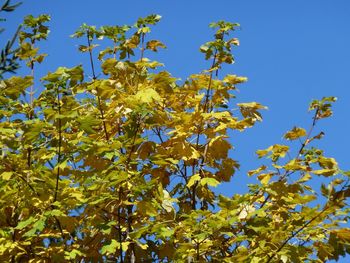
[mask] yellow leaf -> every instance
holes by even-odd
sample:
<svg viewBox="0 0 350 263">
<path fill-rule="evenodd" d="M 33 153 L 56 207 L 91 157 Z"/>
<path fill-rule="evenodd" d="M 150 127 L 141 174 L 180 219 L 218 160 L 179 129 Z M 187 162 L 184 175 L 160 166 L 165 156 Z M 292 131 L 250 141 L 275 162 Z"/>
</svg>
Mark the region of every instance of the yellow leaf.
<svg viewBox="0 0 350 263">
<path fill-rule="evenodd" d="M 295 140 L 301 137 L 307 136 L 305 135 L 307 134 L 305 129 L 297 127 L 294 127 L 293 129 L 287 132 L 284 136 L 285 139 L 290 140 Z"/>
<path fill-rule="evenodd" d="M 172 202 L 169 200 L 166 199 L 162 201 L 162 206 L 168 213 L 172 212 L 174 208 L 173 209 Z"/>
<path fill-rule="evenodd" d="M 260 172 L 265 170 L 267 167 L 264 165 L 263 165 L 258 168 L 257 169 L 248 171 L 248 176 L 252 176 L 252 175 L 260 173 Z"/>
<path fill-rule="evenodd" d="M 152 40 L 148 42 L 147 41 L 146 48 L 147 49 L 149 49 L 153 51 L 157 52 L 157 50 L 159 47 L 162 48 L 166 48 L 166 46 L 161 42 L 157 40 Z"/>
<path fill-rule="evenodd" d="M 322 175 L 327 176 L 325 177 L 331 176 L 337 173 L 337 170 L 333 169 L 322 169 L 318 170 L 315 170 L 311 172 L 317 175 Z"/>
<path fill-rule="evenodd" d="M 146 141 L 139 147 L 138 151 L 139 157 L 143 160 L 144 160 L 149 157 L 150 154 L 153 153 L 156 145 L 154 142 L 150 141 Z"/>
<path fill-rule="evenodd" d="M 199 174 L 193 174 L 195 175 L 191 176 L 190 180 L 188 181 L 187 186 L 188 188 L 192 187 L 195 183 L 201 179 L 201 178 Z"/>
<path fill-rule="evenodd" d="M 246 219 L 250 213 L 254 212 L 256 210 L 254 206 L 252 205 L 245 204 L 241 204 L 241 210 L 239 214 L 238 213 L 238 218 L 241 219 Z"/>
<path fill-rule="evenodd" d="M 207 178 L 209 177 L 201 179 L 200 183 L 202 186 L 207 185 L 214 187 L 215 187 L 219 184 L 221 183 L 214 178 Z"/>
<path fill-rule="evenodd" d="M 254 119 L 253 120 L 263 121 L 262 120 L 261 114 L 257 111 L 263 109 L 267 109 L 267 107 L 260 104 L 260 103 L 255 102 L 251 102 L 249 103 L 241 103 L 237 104 L 240 108 L 241 113 L 245 118 L 249 117 Z"/>
<path fill-rule="evenodd" d="M 154 101 L 160 101 L 161 99 L 160 95 L 154 89 L 150 88 L 146 88 L 141 90 L 135 94 L 135 98 L 142 103 L 150 103 Z"/>
<path fill-rule="evenodd" d="M 308 168 L 304 165 L 301 165 L 300 160 L 294 159 L 293 159 L 287 163 L 284 168 L 287 170 L 291 170 L 294 171 L 298 170 L 302 170 L 306 171 L 307 169 Z"/>
<path fill-rule="evenodd" d="M 208 154 L 211 158 L 216 159 L 222 159 L 227 158 L 228 154 L 228 152 L 232 147 L 230 143 L 226 140 L 225 141 L 226 136 L 218 136 L 210 141 L 208 146 Z"/>
<path fill-rule="evenodd" d="M 226 75 L 223 81 L 225 82 L 233 85 L 245 82 L 248 80 L 246 77 L 242 77 L 235 75 Z"/>
<path fill-rule="evenodd" d="M 128 249 L 128 247 L 131 242 L 127 242 L 129 241 L 125 242 L 122 242 L 122 249 L 123 251 L 127 251 Z"/>
<path fill-rule="evenodd" d="M 157 210 L 153 205 L 151 202 L 145 201 L 141 201 L 137 203 L 137 211 L 143 215 L 154 216 L 156 216 L 158 214 Z"/>
<path fill-rule="evenodd" d="M 334 158 L 329 158 L 321 156 L 321 157 L 318 158 L 318 162 L 321 167 L 323 168 L 332 169 L 336 169 L 338 166 L 338 164 Z"/>
<path fill-rule="evenodd" d="M 180 158 L 186 161 L 193 159 L 197 159 L 201 156 L 199 152 L 193 147 L 188 143 L 184 141 L 178 141 L 173 147 L 172 151 L 173 149 L 174 154 L 178 155 L 179 157 Z"/>
<path fill-rule="evenodd" d="M 258 156 L 258 158 L 260 158 L 264 157 L 271 151 L 272 147 L 268 147 L 270 148 L 262 150 L 257 150 L 256 153 Z"/>
<path fill-rule="evenodd" d="M 350 229 L 348 228 L 344 228 L 339 230 L 335 230 L 332 232 L 338 236 L 338 238 L 339 238 L 343 240 L 348 243 L 350 242 Z"/>
<path fill-rule="evenodd" d="M 2 179 L 6 181 L 10 180 L 10 179 L 13 174 L 13 172 L 3 172 L 0 176 Z"/>
<path fill-rule="evenodd" d="M 148 245 L 146 244 L 138 244 L 138 245 L 141 249 L 146 250 L 148 247 Z"/>
<path fill-rule="evenodd" d="M 220 179 L 220 181 L 229 181 L 230 179 L 233 175 L 236 169 L 239 169 L 240 166 L 238 162 L 230 158 L 227 158 L 222 161 L 220 169 L 217 173 L 216 171 L 215 177 Z"/>
<path fill-rule="evenodd" d="M 304 182 L 309 181 L 312 177 L 309 173 L 305 173 L 302 178 L 297 181 L 300 182 Z"/>
<path fill-rule="evenodd" d="M 265 174 L 260 174 L 258 177 L 258 178 L 262 184 L 262 185 L 266 185 L 268 184 L 270 180 L 273 175 L 273 173 L 263 173 Z"/>
</svg>

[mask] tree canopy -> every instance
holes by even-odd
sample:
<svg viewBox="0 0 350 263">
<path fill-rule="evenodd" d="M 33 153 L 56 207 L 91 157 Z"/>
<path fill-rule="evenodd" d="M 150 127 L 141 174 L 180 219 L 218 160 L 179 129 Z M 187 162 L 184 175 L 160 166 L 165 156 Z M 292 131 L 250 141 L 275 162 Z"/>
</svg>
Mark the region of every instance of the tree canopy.
<svg viewBox="0 0 350 263">
<path fill-rule="evenodd" d="M 38 79 L 34 73 L 36 66 L 45 62 L 45 55 L 39 51 L 40 42 L 48 38 L 50 15 L 26 16 L 18 36 L 19 47 L 14 56 L 28 68 L 28 76 L 10 75 L 6 69 L 0 84 L 0 197 L 0 260 L 4 262 L 260 262 L 323 262 L 350 254 L 350 230 L 346 224 L 349 217 L 349 172 L 341 170 L 334 158 L 327 156 L 316 145 L 325 133 L 314 134 L 313 129 L 322 119 L 332 117 L 332 105 L 336 98 L 328 97 L 312 101 L 308 109 L 314 113 L 308 128 L 295 127 L 285 133 L 286 144 L 276 144 L 255 152 L 262 162 L 247 173 L 257 178 L 259 183 L 249 185 L 249 191 L 243 194 L 233 193 L 228 197 L 215 191 L 215 187 L 239 175 L 239 160 L 235 160 L 230 151 L 234 145 L 228 134 L 232 130 L 243 132 L 262 120 L 261 112 L 267 107 L 257 102 L 236 102 L 237 86 L 247 81 L 246 77 L 231 74 L 221 77 L 219 73 L 224 65 L 234 63 L 232 52 L 240 43 L 233 35 L 240 24 L 221 21 L 209 24 L 214 32 L 213 39 L 199 47 L 208 63 L 208 68 L 181 81 L 165 70 L 160 62 L 146 58 L 150 53 L 166 47 L 162 42 L 151 38 L 150 31 L 162 18 L 157 14 L 138 19 L 133 25 L 95 27 L 84 24 L 71 36 L 80 40 L 79 51 L 91 61 L 87 68 L 80 65 L 71 68 L 61 67 Z M 318 189 L 311 182 L 315 177 L 323 179 Z"/>
</svg>

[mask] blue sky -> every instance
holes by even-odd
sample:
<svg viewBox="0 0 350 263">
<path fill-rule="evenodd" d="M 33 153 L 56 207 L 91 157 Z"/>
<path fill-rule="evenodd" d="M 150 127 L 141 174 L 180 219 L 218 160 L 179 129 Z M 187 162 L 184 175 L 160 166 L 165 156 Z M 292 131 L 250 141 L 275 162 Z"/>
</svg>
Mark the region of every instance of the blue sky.
<svg viewBox="0 0 350 263">
<path fill-rule="evenodd" d="M 162 15 L 162 21 L 153 29 L 152 38 L 162 40 L 167 46 L 166 51 L 161 51 L 155 58 L 165 64 L 165 68 L 175 76 L 184 79 L 190 74 L 199 72 L 210 66 L 197 49 L 205 42 L 211 40 L 212 30 L 207 27 L 211 21 L 224 20 L 241 23 L 241 29 L 236 32 L 236 37 L 240 38 L 241 46 L 234 49 L 236 64 L 225 67 L 223 73 L 236 74 L 249 77 L 248 83 L 241 86 L 237 102 L 257 101 L 269 107 L 263 114 L 265 120 L 253 129 L 243 133 L 234 133 L 231 141 L 236 149 L 232 153 L 242 164 L 241 173 L 257 167 L 254 151 L 276 143 L 286 143 L 282 138 L 284 132 L 296 125 L 308 128 L 311 122 L 311 114 L 307 112 L 309 101 L 326 96 L 337 96 L 338 100 L 334 107 L 334 117 L 319 122 L 315 132 L 323 130 L 327 136 L 317 145 L 325 150 L 325 155 L 336 158 L 341 168 L 345 170 L 350 170 L 348 149 L 350 148 L 350 123 L 348 115 L 350 109 L 350 0 L 344 0 L 295 0 L 291 1 L 271 0 L 237 0 L 195 1 L 185 0 L 169 1 L 165 0 L 131 1 L 105 0 L 94 1 L 72 0 L 48 1 L 24 0 L 23 5 L 14 13 L 7 16 L 9 20 L 2 25 L 9 29 L 0 38 L 8 37 L 25 15 L 47 13 L 52 16 L 50 39 L 42 45 L 42 50 L 49 54 L 46 63 L 36 71 L 39 77 L 49 71 L 53 71 L 59 66 L 74 66 L 81 63 L 85 64 L 88 71 L 87 57 L 77 52 L 78 42 L 68 37 L 83 23 L 97 26 L 119 24 L 131 24 L 139 17 L 154 13 Z M 245 181 L 239 180 L 239 173 L 232 183 L 219 188 L 228 194 L 235 192 L 241 186 L 245 186 Z"/>
</svg>

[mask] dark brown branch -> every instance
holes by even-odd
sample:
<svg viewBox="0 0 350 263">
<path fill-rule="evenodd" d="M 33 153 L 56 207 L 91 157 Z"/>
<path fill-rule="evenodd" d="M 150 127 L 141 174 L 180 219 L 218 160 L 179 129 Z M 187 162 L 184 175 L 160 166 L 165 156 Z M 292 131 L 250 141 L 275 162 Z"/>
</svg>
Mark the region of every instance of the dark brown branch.
<svg viewBox="0 0 350 263">
<path fill-rule="evenodd" d="M 209 108 L 210 97 L 210 93 L 212 84 L 213 74 L 213 70 L 216 63 L 216 59 L 218 50 L 216 48 L 215 51 L 212 63 L 210 70 L 210 75 L 204 104 L 203 109 L 203 113 L 207 112 Z M 198 182 L 196 182 L 192 187 L 192 194 L 191 201 L 192 209 L 196 210 L 196 188 L 198 184 Z M 199 146 L 199 141 L 202 130 L 203 121 L 201 119 L 199 127 L 198 128 L 196 140 L 196 150 L 198 150 Z M 192 169 L 192 177 L 195 173 L 196 167 L 199 164 L 194 161 L 193 160 Z M 202 164 L 203 166 L 204 157 L 203 155 Z"/>
<path fill-rule="evenodd" d="M 120 249 L 119 247 L 120 258 L 120 262 L 123 263 L 124 263 L 123 254 L 122 246 L 123 238 L 122 234 L 121 219 L 121 215 L 122 209 L 121 205 L 122 201 L 122 193 L 123 189 L 121 186 L 119 189 L 119 197 L 118 214 L 118 229 L 119 239 L 119 243 Z"/>
<path fill-rule="evenodd" d="M 90 31 L 87 31 L 87 37 L 88 47 L 89 53 L 90 63 L 92 71 L 93 76 L 93 80 L 96 80 L 96 77 L 94 63 L 92 53 L 91 43 L 90 36 Z"/>
<path fill-rule="evenodd" d="M 282 244 L 274 253 L 274 254 L 269 257 L 266 263 L 272 262 L 271 261 L 278 253 L 279 252 L 283 249 L 285 245 L 287 245 L 290 240 L 296 236 L 307 227 L 329 208 L 329 207 L 331 207 L 326 205 L 324 209 L 311 219 L 302 226 L 296 231 L 289 236 Z"/>
<path fill-rule="evenodd" d="M 61 109 L 60 100 L 60 96 L 59 85 L 57 88 L 57 92 L 58 110 L 58 116 L 59 114 L 58 123 L 58 132 L 59 136 L 58 140 L 58 144 L 57 163 L 57 167 L 56 182 L 54 198 L 54 203 L 57 199 L 59 184 L 60 173 L 61 155 L 61 148 L 62 140 L 61 121 Z"/>
<path fill-rule="evenodd" d="M 144 56 L 145 46 L 144 48 L 145 37 L 145 33 L 141 33 L 141 51 L 140 60 L 141 62 Z"/>
<path fill-rule="evenodd" d="M 319 109 L 317 109 L 314 115 L 312 124 L 311 125 L 306 137 L 299 150 L 297 154 L 296 160 L 299 160 L 299 158 L 302 152 L 310 140 L 311 135 L 313 130 L 316 125 L 317 121 L 317 116 L 319 112 Z M 279 182 L 283 180 L 287 177 L 293 174 L 296 171 L 291 171 L 287 172 L 287 171 L 281 176 L 280 177 L 278 181 L 280 181 Z M 266 198 L 262 204 L 260 205 L 260 209 L 263 208 L 270 198 L 271 196 L 269 193 Z"/>
<path fill-rule="evenodd" d="M 90 37 L 90 33 L 91 32 L 87 31 L 87 38 L 89 54 L 90 62 L 91 67 L 93 76 L 93 81 L 97 79 L 95 71 L 94 63 L 93 59 L 92 48 Z M 109 137 L 103 111 L 101 101 L 100 96 L 97 95 L 98 103 L 98 108 L 100 112 L 101 118 L 103 123 L 103 127 L 105 135 L 106 140 L 109 141 Z M 97 89 L 97 94 L 98 92 L 98 87 Z"/>
</svg>

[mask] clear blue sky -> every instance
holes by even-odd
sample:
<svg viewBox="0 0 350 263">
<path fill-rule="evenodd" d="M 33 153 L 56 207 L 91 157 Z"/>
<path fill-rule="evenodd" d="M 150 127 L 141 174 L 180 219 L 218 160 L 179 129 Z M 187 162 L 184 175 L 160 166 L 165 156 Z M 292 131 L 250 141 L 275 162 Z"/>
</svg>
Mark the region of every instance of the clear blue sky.
<svg viewBox="0 0 350 263">
<path fill-rule="evenodd" d="M 282 139 L 284 132 L 296 125 L 308 128 L 311 118 L 307 111 L 308 104 L 311 100 L 325 96 L 337 96 L 338 100 L 334 108 L 334 117 L 328 120 L 320 121 L 316 131 L 323 130 L 327 136 L 318 145 L 325 150 L 325 156 L 335 157 L 344 170 L 350 169 L 348 148 L 350 150 L 350 121 L 348 116 L 350 107 L 350 0 L 295 0 L 291 1 L 271 0 L 225 0 L 207 1 L 185 0 L 169 1 L 164 0 L 132 1 L 104 0 L 95 1 L 73 0 L 47 1 L 23 0 L 23 5 L 2 24 L 8 28 L 7 34 L 13 32 L 16 24 L 20 22 L 24 15 L 47 13 L 52 16 L 51 31 L 48 42 L 42 45 L 43 51 L 49 54 L 46 63 L 38 71 L 39 76 L 60 66 L 72 66 L 87 62 L 86 57 L 76 51 L 78 42 L 68 37 L 83 23 L 94 25 L 132 24 L 138 17 L 154 13 L 162 15 L 162 21 L 153 29 L 152 38 L 161 40 L 169 47 L 157 55 L 157 60 L 165 63 L 166 69 L 175 76 L 184 79 L 191 73 L 197 73 L 209 66 L 198 51 L 198 46 L 211 39 L 212 31 L 207 27 L 211 21 L 224 20 L 241 23 L 241 30 L 235 32 L 242 45 L 234 50 L 236 63 L 225 68 L 224 72 L 247 76 L 249 80 L 247 84 L 241 86 L 237 102 L 257 101 L 269 107 L 264 113 L 264 121 L 256 127 L 244 133 L 234 133 L 232 141 L 236 149 L 232 153 L 242 164 L 241 172 L 233 179 L 232 183 L 220 188 L 228 194 L 235 192 L 241 185 L 245 186 L 246 182 L 239 179 L 246 171 L 258 167 L 254 153 L 256 149 L 266 148 L 274 143 L 285 143 Z"/>
</svg>

